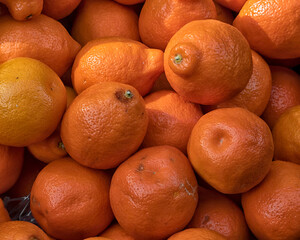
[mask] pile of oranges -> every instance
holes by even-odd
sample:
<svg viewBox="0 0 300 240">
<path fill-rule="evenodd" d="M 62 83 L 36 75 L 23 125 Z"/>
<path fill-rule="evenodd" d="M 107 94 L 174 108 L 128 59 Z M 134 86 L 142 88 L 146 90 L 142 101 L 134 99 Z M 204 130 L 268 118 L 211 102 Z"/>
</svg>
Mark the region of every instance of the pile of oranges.
<svg viewBox="0 0 300 240">
<path fill-rule="evenodd" d="M 0 239 L 17 240 L 189 240 L 232 240 L 265 239 L 300 240 L 300 77 L 297 68 L 300 63 L 300 0 L 51 0 L 0 0 Z M 30 210 L 37 224 L 28 221 L 11 219 L 11 212 L 3 198 L 18 198 L 30 195 Z"/>
</svg>

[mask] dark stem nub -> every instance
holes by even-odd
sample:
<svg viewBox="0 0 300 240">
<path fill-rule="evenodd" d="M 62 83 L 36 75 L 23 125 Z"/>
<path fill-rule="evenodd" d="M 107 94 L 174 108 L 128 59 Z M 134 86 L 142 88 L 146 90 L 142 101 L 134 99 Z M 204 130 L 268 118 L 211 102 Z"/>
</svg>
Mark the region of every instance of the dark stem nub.
<svg viewBox="0 0 300 240">
<path fill-rule="evenodd" d="M 124 94 L 125 97 L 130 99 L 131 98 L 133 97 L 133 93 L 129 90 L 126 90 Z"/>
<path fill-rule="evenodd" d="M 174 58 L 174 63 L 177 64 L 181 63 L 183 59 L 181 54 L 176 54 Z"/>
<path fill-rule="evenodd" d="M 31 14 L 26 17 L 27 21 L 28 20 L 32 18 L 34 16 Z"/>
<path fill-rule="evenodd" d="M 63 149 L 61 150 L 65 150 L 65 147 L 62 141 L 61 140 L 58 144 L 58 148 Z"/>
</svg>

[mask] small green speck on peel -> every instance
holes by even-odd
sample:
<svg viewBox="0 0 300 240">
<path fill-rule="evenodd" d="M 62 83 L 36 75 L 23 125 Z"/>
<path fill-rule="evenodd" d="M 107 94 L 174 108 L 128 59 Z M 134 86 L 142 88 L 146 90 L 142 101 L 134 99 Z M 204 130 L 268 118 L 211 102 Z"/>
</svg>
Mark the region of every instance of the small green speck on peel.
<svg viewBox="0 0 300 240">
<path fill-rule="evenodd" d="M 176 54 L 174 58 L 174 62 L 175 64 L 179 64 L 183 59 L 181 54 Z"/>
<path fill-rule="evenodd" d="M 133 93 L 129 90 L 126 90 L 124 94 L 126 98 L 132 98 L 133 97 Z"/>
<path fill-rule="evenodd" d="M 58 144 L 58 148 L 65 150 L 65 147 L 62 141 L 61 140 Z"/>
</svg>

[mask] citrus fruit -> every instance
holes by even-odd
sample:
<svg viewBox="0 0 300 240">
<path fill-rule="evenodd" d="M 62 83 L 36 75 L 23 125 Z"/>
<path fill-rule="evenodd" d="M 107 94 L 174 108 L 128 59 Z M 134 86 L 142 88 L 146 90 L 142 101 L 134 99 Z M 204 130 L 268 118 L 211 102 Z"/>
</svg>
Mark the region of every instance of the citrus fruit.
<svg viewBox="0 0 300 240">
<path fill-rule="evenodd" d="M 142 96 L 146 95 L 151 89 L 155 81 L 163 71 L 163 53 L 161 50 L 148 48 L 147 46 L 139 42 L 128 39 L 120 38 L 106 38 L 91 41 L 83 47 L 76 57 L 72 69 L 72 81 L 75 91 L 79 94 L 85 89 L 94 84 L 100 82 L 108 82 L 112 81 L 119 82 L 131 85 L 137 89 Z"/>
<path fill-rule="evenodd" d="M 226 238 L 218 233 L 214 231 L 204 228 L 188 228 L 184 230 L 176 233 L 167 239 L 169 240 L 225 240 Z"/>
<path fill-rule="evenodd" d="M 19 147 L 29 145 L 47 138 L 56 128 L 60 121 L 66 107 L 66 90 L 61 80 L 53 70 L 45 64 L 35 59 L 19 57 L 7 61 L 0 65 L 0 127 L 2 130 L 0 134 L 0 144 Z"/>
<path fill-rule="evenodd" d="M 188 223 L 192 217 L 196 207 L 198 199 L 197 186 L 197 181 L 189 161 L 181 151 L 174 147 L 165 145 L 146 148 L 142 149 L 130 157 L 117 168 L 112 178 L 110 192 L 110 199 L 113 212 L 118 222 L 125 231 L 135 239 L 153 240 L 158 239 L 164 239 L 173 234 L 183 229 Z"/>
<path fill-rule="evenodd" d="M 70 158 L 63 158 L 50 163 L 40 171 L 32 187 L 30 199 L 30 207 L 33 215 L 38 223 L 48 234 L 56 239 L 64 239 L 81 240 L 85 238 L 95 236 L 105 229 L 113 219 L 113 215 L 110 206 L 109 199 L 110 175 L 102 170 L 97 170 L 85 167 L 79 164 Z"/>
<path fill-rule="evenodd" d="M 10 221 L 10 217 L 8 212 L 4 205 L 3 201 L 0 197 L 0 225 L 3 222 Z"/>
<path fill-rule="evenodd" d="M 221 193 L 234 194 L 248 191 L 262 181 L 270 169 L 274 150 L 272 135 L 270 129 L 264 121 L 256 115 L 245 109 L 241 108 L 224 108 L 214 110 L 202 116 L 198 121 L 192 130 L 187 149 L 189 158 L 196 172 L 210 185 Z"/>
<path fill-rule="evenodd" d="M 299 239 L 300 235 L 300 204 L 299 200 L 300 196 L 300 166 L 294 163 L 276 160 L 272 162 L 271 170 L 263 181 L 258 185 L 246 193 L 242 194 L 242 205 L 247 223 L 250 229 L 258 239 Z"/>
<path fill-rule="evenodd" d="M 43 0 L 43 8 L 42 13 L 54 19 L 56 19 L 58 20 L 66 17 L 70 15 L 77 7 L 80 4 L 81 0 L 63 0 L 65 1 L 57 0 Z"/>
<path fill-rule="evenodd" d="M 188 23 L 175 33 L 167 45 L 164 55 L 164 68 L 166 76 L 172 87 L 177 93 L 189 101 L 205 105 L 211 105 L 220 103 L 231 98 L 246 87 L 252 73 L 252 62 L 251 51 L 248 42 L 236 28 L 230 25 L 217 20 L 210 19 L 193 21 Z"/>
<path fill-rule="evenodd" d="M 148 117 L 143 99 L 135 88 L 129 85 L 116 82 L 102 82 L 94 85 L 86 89 L 76 97 L 65 113 L 61 125 L 61 135 L 62 141 L 67 152 L 73 159 L 86 166 L 101 169 L 107 169 L 116 167 L 138 149 L 142 142 L 147 130 L 148 122 Z"/>
</svg>

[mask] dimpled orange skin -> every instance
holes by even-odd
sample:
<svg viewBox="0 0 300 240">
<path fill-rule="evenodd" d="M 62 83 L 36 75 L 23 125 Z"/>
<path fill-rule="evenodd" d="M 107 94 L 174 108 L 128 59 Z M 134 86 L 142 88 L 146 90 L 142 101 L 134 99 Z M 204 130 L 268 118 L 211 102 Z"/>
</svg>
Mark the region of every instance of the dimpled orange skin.
<svg viewBox="0 0 300 240">
<path fill-rule="evenodd" d="M 140 13 L 139 20 L 139 30 L 142 42 L 148 46 L 153 48 L 157 48 L 163 50 L 165 49 L 171 37 L 182 27 L 187 23 L 194 20 L 207 19 L 214 19 L 217 17 L 216 10 L 215 6 L 212 0 L 201 0 L 203 1 L 187 0 L 184 1 L 180 0 L 153 0 L 149 1 L 145 1 Z"/>
<path fill-rule="evenodd" d="M 196 172 L 209 184 L 221 193 L 233 194 L 245 192 L 261 182 L 270 169 L 273 156 L 274 148 L 271 131 L 265 122 L 256 115 L 245 109 L 241 108 L 224 108 L 214 110 L 202 116 L 193 128 L 188 144 L 188 156 Z"/>
<path fill-rule="evenodd" d="M 146 147 L 162 145 L 168 145 L 176 147 L 184 153 L 186 153 L 187 143 L 191 132 L 194 126 L 202 115 L 201 107 L 197 104 L 186 101 L 179 95 L 175 92 L 170 90 L 161 90 L 146 96 L 145 99 L 146 108 L 149 118 L 149 122 L 147 132 L 142 145 Z"/>
<path fill-rule="evenodd" d="M 146 95 L 151 89 L 155 81 L 163 71 L 163 51 L 156 49 L 152 49 L 141 43 L 133 40 L 122 38 L 113 38 L 98 39 L 89 42 L 83 47 L 76 57 L 72 69 L 72 80 L 73 86 L 76 92 L 79 93 L 90 86 L 98 82 L 114 81 L 131 85 L 137 89 L 142 96 Z"/>
<path fill-rule="evenodd" d="M 219 4 L 215 1 L 214 2 L 216 9 L 217 15 L 216 19 L 225 23 L 231 24 L 231 26 L 234 20 L 234 17 L 233 12 L 229 9 Z"/>
<path fill-rule="evenodd" d="M 65 239 L 80 240 L 89 237 L 95 236 L 105 229 L 109 225 L 113 219 L 113 215 L 110 207 L 109 198 L 109 190 L 111 175 L 105 171 L 88 168 L 79 164 L 71 158 L 67 157 L 52 162 L 40 171 L 32 187 L 30 198 L 30 206 L 33 216 L 44 231 L 56 239 Z"/>
<path fill-rule="evenodd" d="M 272 86 L 271 95 L 267 106 L 261 117 L 269 126 L 272 129 L 279 118 L 285 111 L 291 107 L 295 106 L 300 104 L 300 76 L 294 71 L 288 68 L 279 66 L 270 66 L 271 73 L 272 77 Z"/>
<path fill-rule="evenodd" d="M 193 217 L 189 224 L 188 223 L 188 228 L 206 228 L 215 231 L 224 236 L 228 239 L 233 240 L 239 240 L 241 239 L 246 240 L 250 238 L 249 230 L 248 229 L 243 212 L 241 210 L 235 203 L 224 195 L 217 192 L 217 191 L 205 189 L 206 188 L 198 187 L 198 195 L 199 197 L 198 204 Z"/>
<path fill-rule="evenodd" d="M 118 167 L 113 176 L 110 191 L 110 200 L 113 212 L 118 222 L 125 231 L 137 240 L 149 240 L 164 239 L 174 233 L 179 231 L 185 227 L 191 219 L 196 207 L 198 199 L 197 186 L 197 181 L 190 163 L 183 153 L 174 147 L 164 145 L 142 149 L 133 155 Z"/>
<path fill-rule="evenodd" d="M 11 220 L 7 210 L 4 205 L 3 201 L 0 197 L 0 223 L 4 222 L 9 221 Z"/>
<path fill-rule="evenodd" d="M 106 37 L 122 37 L 134 40 L 139 41 L 140 39 L 138 28 L 138 16 L 136 12 L 129 6 L 123 5 L 111 0 L 85 0 L 79 5 L 78 12 L 73 22 L 71 31 L 71 35 L 83 46 L 88 42 L 95 39 Z"/>
<path fill-rule="evenodd" d="M 248 83 L 244 89 L 239 93 L 232 98 L 217 105 L 213 106 L 202 106 L 206 111 L 218 108 L 231 107 L 240 107 L 245 108 L 259 116 L 263 113 L 269 101 L 271 94 L 272 85 L 272 81 L 271 72 L 269 66 L 261 56 L 252 50 L 253 72 Z"/>
<path fill-rule="evenodd" d="M 2 63 L 9 59 L 20 57 L 30 57 L 41 61 L 46 64 L 56 72 L 61 77 L 71 65 L 77 53 L 80 49 L 80 45 L 72 38 L 62 24 L 55 20 L 42 14 L 28 21 L 24 22 L 17 21 L 8 15 L 0 16 L 0 63 Z"/>
<path fill-rule="evenodd" d="M 128 235 L 122 227 L 116 222 L 117 223 L 115 223 L 108 227 L 105 231 L 100 234 L 101 237 L 106 237 L 113 240 L 135 240 L 132 236 Z"/>
<path fill-rule="evenodd" d="M 43 14 L 58 20 L 68 16 L 69 15 L 76 9 L 79 4 L 80 4 L 81 0 L 63 0 L 65 1 L 57 0 L 43 0 Z"/>
<path fill-rule="evenodd" d="M 20 221 L 16 220 L 18 221 L 9 221 L 2 223 L 0 223 L 0 239 L 5 240 L 36 240 L 34 239 L 43 240 L 52 240 L 43 230 L 34 224 L 26 221 Z"/>
<path fill-rule="evenodd" d="M 146 133 L 148 124 L 148 116 L 145 109 L 145 104 L 143 99 L 135 88 L 129 85 L 115 82 L 104 82 L 93 85 L 77 96 L 67 110 L 63 118 L 61 126 L 61 137 L 66 150 L 73 159 L 88 167 L 103 169 L 114 168 L 136 151 L 141 144 Z"/>
<path fill-rule="evenodd" d="M 177 93 L 189 101 L 205 105 L 211 105 L 220 103 L 231 98 L 246 87 L 252 73 L 252 62 L 251 51 L 249 45 L 244 37 L 237 29 L 230 25 L 217 20 L 208 19 L 193 21 L 187 24 L 174 34 L 167 46 L 164 55 L 164 68 L 166 76 L 172 87 Z"/>
<path fill-rule="evenodd" d="M 0 183 L 1 181 L 0 188 L 0 194 L 4 193 L 8 190 L 15 184 L 17 180 L 20 175 L 22 169 L 24 158 L 24 148 L 22 147 L 19 148 L 2 145 L 0 145 Z"/>
<path fill-rule="evenodd" d="M 300 1 L 296 0 L 278 0 L 274 1 L 264 0 L 247 0 L 232 24 L 241 31 L 248 41 L 252 49 L 265 56 L 271 58 L 283 59 L 300 57 Z"/>
<path fill-rule="evenodd" d="M 102 237 L 93 237 L 89 238 L 85 238 L 84 240 L 111 240 L 113 239 Z"/>
<path fill-rule="evenodd" d="M 289 109 L 280 116 L 274 127 L 272 131 L 274 143 L 274 159 L 288 161 L 300 164 L 300 104 Z"/>
<path fill-rule="evenodd" d="M 169 240 L 225 240 L 226 238 L 220 234 L 214 231 L 204 228 L 188 228 L 184 230 L 176 233 L 167 239 Z"/>
<path fill-rule="evenodd" d="M 66 107 L 66 90 L 61 80 L 53 70 L 43 63 L 35 59 L 19 57 L 11 59 L 0 65 L 0 127 L 2 130 L 0 133 L 0 143 L 6 145 L 20 147 L 26 146 L 41 141 L 51 135 L 54 131 L 59 123 Z"/>
<path fill-rule="evenodd" d="M 121 4 L 128 5 L 135 5 L 136 4 L 145 2 L 145 0 L 114 0 L 117 2 Z"/>
<path fill-rule="evenodd" d="M 294 163 L 276 160 L 272 162 L 272 166 L 270 171 L 262 183 L 242 195 L 242 205 L 248 226 L 255 236 L 259 239 L 273 240 L 276 239 L 299 239 L 300 235 L 300 204 L 299 200 L 300 196 L 300 165 Z"/>
<path fill-rule="evenodd" d="M 15 20 L 22 21 L 30 20 L 30 19 L 39 15 L 40 15 L 43 7 L 43 0 L 0 0 L 0 2 L 1 2 L 6 5 L 10 13 Z"/>
</svg>

